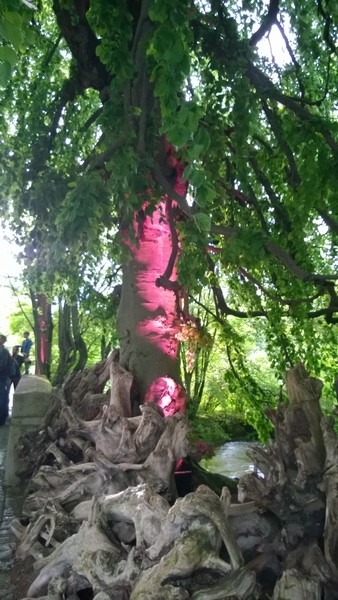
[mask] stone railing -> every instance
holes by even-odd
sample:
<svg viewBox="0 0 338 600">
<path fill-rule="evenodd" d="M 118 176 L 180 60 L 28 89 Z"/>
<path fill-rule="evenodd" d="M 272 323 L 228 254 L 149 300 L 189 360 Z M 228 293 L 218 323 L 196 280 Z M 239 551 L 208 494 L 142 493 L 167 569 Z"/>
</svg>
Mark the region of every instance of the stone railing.
<svg viewBox="0 0 338 600">
<path fill-rule="evenodd" d="M 32 375 L 23 375 L 14 393 L 12 413 L 10 425 L 6 459 L 5 476 L 5 487 L 18 486 L 21 480 L 16 476 L 16 472 L 20 469 L 20 463 L 16 449 L 16 445 L 19 438 L 23 435 L 33 430 L 37 429 L 42 422 L 49 406 L 51 393 L 51 383 L 44 377 Z"/>
</svg>

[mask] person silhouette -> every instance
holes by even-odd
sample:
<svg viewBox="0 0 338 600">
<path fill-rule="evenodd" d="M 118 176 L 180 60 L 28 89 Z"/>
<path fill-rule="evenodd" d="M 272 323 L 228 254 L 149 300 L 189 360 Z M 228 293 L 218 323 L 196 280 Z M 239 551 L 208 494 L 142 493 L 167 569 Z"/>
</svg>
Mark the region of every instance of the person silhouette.
<svg viewBox="0 0 338 600">
<path fill-rule="evenodd" d="M 25 374 L 29 374 L 29 367 L 31 363 L 31 361 L 29 357 L 30 355 L 30 351 L 33 344 L 33 342 L 30 338 L 30 332 L 26 331 L 23 333 L 24 339 L 21 345 L 21 351 L 23 355 L 24 359 L 24 370 Z"/>
<path fill-rule="evenodd" d="M 24 362 L 24 358 L 22 354 L 19 353 L 19 346 L 15 345 L 17 346 L 13 346 L 12 351 L 12 357 L 13 363 L 12 368 L 11 381 L 14 386 L 15 390 L 21 378 L 21 367 Z"/>
<path fill-rule="evenodd" d="M 12 360 L 9 352 L 4 345 L 7 340 L 6 336 L 0 334 L 0 426 L 5 425 L 9 410 L 9 391 L 11 384 L 12 364 Z"/>
</svg>

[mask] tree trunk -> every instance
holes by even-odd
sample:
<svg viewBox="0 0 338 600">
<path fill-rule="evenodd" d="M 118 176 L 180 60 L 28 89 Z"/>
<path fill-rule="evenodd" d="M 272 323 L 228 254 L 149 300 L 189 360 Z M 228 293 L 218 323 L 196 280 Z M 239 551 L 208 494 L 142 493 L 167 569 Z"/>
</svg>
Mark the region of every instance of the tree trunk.
<svg viewBox="0 0 338 600">
<path fill-rule="evenodd" d="M 88 357 L 88 353 L 86 344 L 80 330 L 79 323 L 79 316 L 78 303 L 75 301 L 72 306 L 71 312 L 72 318 L 72 326 L 74 342 L 75 349 L 77 353 L 77 361 L 74 367 L 73 371 L 80 371 L 84 369 L 86 365 Z"/>
<path fill-rule="evenodd" d="M 51 310 L 51 305 L 48 301 L 47 297 L 43 294 L 35 294 L 31 291 L 30 293 L 31 297 L 34 321 L 35 347 L 35 371 L 37 375 L 45 375 L 49 380 L 50 376 L 51 350 L 52 342 L 53 324 Z"/>
<path fill-rule="evenodd" d="M 54 378 L 53 385 L 61 385 L 74 362 L 74 345 L 71 333 L 71 310 L 69 304 L 63 299 L 59 298 L 58 340 L 59 352 L 59 358 L 57 370 Z"/>
<path fill-rule="evenodd" d="M 55 385 L 60 385 L 71 370 L 75 371 L 79 371 L 85 368 L 88 356 L 86 344 L 80 332 L 78 314 L 78 307 L 76 299 L 71 303 L 66 300 L 59 299 L 59 321 L 58 325 L 59 351 L 59 361 L 57 371 L 53 383 Z"/>
<path fill-rule="evenodd" d="M 172 250 L 170 229 L 164 209 L 164 204 L 160 203 L 151 216 L 145 216 L 137 246 L 129 244 L 131 258 L 123 268 L 123 284 L 118 319 L 118 329 L 120 344 L 120 363 L 135 375 L 142 402 L 151 383 L 158 377 L 167 376 L 179 382 L 178 342 L 175 337 L 178 331 L 176 295 L 174 291 L 157 285 L 158 280 L 166 270 Z"/>
<path fill-rule="evenodd" d="M 179 361 L 179 343 L 177 338 L 180 322 L 179 300 L 180 290 L 177 280 L 177 263 L 180 246 L 175 224 L 175 216 L 176 204 L 166 197 L 151 210 L 150 203 L 145 202 L 142 209 L 135 216 L 133 226 L 136 241 L 132 240 L 130 232 L 123 232 L 123 241 L 127 249 L 128 256 L 123 269 L 123 282 L 118 317 L 118 333 L 120 345 L 120 364 L 134 375 L 138 396 L 138 402 L 157 401 L 167 414 L 185 411 L 186 395 L 181 385 Z M 182 165 L 176 161 L 175 168 L 176 177 L 174 191 L 183 196 L 186 192 L 186 183 L 181 181 Z"/>
</svg>

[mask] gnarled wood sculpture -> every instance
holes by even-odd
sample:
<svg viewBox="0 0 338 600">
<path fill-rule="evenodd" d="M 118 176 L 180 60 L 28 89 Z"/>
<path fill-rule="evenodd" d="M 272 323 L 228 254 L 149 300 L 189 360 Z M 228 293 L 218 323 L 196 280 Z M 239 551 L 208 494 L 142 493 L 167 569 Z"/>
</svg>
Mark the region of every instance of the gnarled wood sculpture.
<svg viewBox="0 0 338 600">
<path fill-rule="evenodd" d="M 86 371 L 83 375 L 91 383 L 88 388 L 77 376 L 78 388 L 71 379 L 54 397 L 51 410 L 41 429 L 38 465 L 28 485 L 22 513 L 29 523 L 26 527 L 18 520 L 11 525 L 18 538 L 17 561 L 34 556 L 36 573 L 27 592 L 27 597 L 69 600 L 79 594 L 85 598 L 99 600 L 211 600 L 234 599 L 313 600 L 338 598 L 338 553 L 337 502 L 338 444 L 331 419 L 322 417 L 319 403 L 322 383 L 309 375 L 301 363 L 288 372 L 286 378 L 289 401 L 268 413 L 275 426 L 275 440 L 265 448 L 252 447 L 249 453 L 256 466 L 255 472 L 242 475 L 238 487 L 239 503 L 231 504 L 230 492 L 224 487 L 220 497 L 204 484 L 182 498 L 177 498 L 174 475 L 176 461 L 189 453 L 186 418 L 180 414 L 166 418 L 155 404 L 142 405 L 139 415 L 133 417 L 130 399 L 131 377 L 118 363 L 118 355 L 114 354 L 96 370 L 97 389 L 93 372 Z M 104 392 L 105 380 L 109 375 L 111 379 L 110 399 Z M 89 396 L 100 398 L 99 407 L 95 413 Z M 81 399 L 89 398 L 89 419 Z M 28 437 L 22 445 L 31 444 Z"/>
</svg>

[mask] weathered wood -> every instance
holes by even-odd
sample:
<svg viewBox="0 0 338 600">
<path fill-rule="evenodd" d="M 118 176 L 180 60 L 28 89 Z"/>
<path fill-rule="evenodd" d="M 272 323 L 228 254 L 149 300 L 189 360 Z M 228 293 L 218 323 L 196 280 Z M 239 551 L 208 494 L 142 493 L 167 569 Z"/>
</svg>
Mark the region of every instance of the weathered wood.
<svg viewBox="0 0 338 600">
<path fill-rule="evenodd" d="M 209 477 L 208 482 L 217 481 L 217 494 L 205 485 L 195 485 L 194 491 L 181 498 L 176 497 L 174 474 L 176 462 L 189 453 L 186 418 L 178 413 L 166 419 L 156 404 L 147 404 L 140 407 L 140 414 L 133 416 L 130 398 L 132 379 L 118 364 L 116 352 L 110 358 L 95 369 L 69 379 L 63 391 L 56 396 L 48 423 L 40 435 L 38 467 L 30 483 L 22 514 L 30 519 L 28 528 L 16 521 L 12 527 L 20 539 L 17 551 L 18 557 L 35 556 L 37 575 L 28 592 L 28 596 L 57 600 L 72 600 L 88 588 L 96 600 L 221 600 L 225 598 L 265 600 L 268 596 L 274 600 L 333 600 L 338 583 L 338 444 L 331 419 L 322 418 L 319 402 L 322 385 L 320 381 L 309 376 L 301 363 L 286 374 L 289 401 L 268 412 L 275 427 L 275 440 L 264 448 L 253 446 L 248 451 L 256 470 L 241 477 L 238 486 L 238 503 L 233 503 L 238 482 L 229 482 L 231 489 L 221 488 L 222 479 Z M 88 392 L 93 399 L 97 394 L 98 408 L 90 407 L 91 419 L 84 406 Z M 112 388 L 102 405 L 103 386 L 110 372 Z"/>
<path fill-rule="evenodd" d="M 303 444 L 301 455 L 301 468 L 304 473 L 309 475 L 318 473 L 321 474 L 323 469 L 326 454 L 321 426 L 322 413 L 319 402 L 323 385 L 322 381 L 314 377 L 310 377 L 303 364 L 300 363 L 292 369 L 286 372 L 286 383 L 289 405 L 285 414 L 286 424 L 289 434 L 294 433 L 296 448 Z"/>
<path fill-rule="evenodd" d="M 68 538 L 46 558 L 39 559 L 34 566 L 39 574 L 28 590 L 27 597 L 37 597 L 46 587 L 52 579 L 63 578 L 66 582 L 70 568 L 78 575 L 84 577 L 87 581 L 86 587 L 92 586 L 94 593 L 103 590 L 108 591 L 109 587 L 114 585 L 116 573 L 112 565 L 118 565 L 120 558 L 127 556 L 122 547 L 116 545 L 95 525 L 88 522 L 84 522 L 77 533 Z"/>
<path fill-rule="evenodd" d="M 252 600 L 258 597 L 258 592 L 255 579 L 255 576 L 243 567 L 234 572 L 229 573 L 228 575 L 220 579 L 219 582 L 213 585 L 209 585 L 205 590 L 199 590 L 192 594 L 192 600 L 222 600 L 227 598 L 231 599 L 236 598 L 236 600 Z"/>
<path fill-rule="evenodd" d="M 117 414 L 122 417 L 132 417 L 132 410 L 130 393 L 133 380 L 132 374 L 118 364 L 119 357 L 119 353 L 114 351 L 113 356 L 110 366 L 110 370 L 111 390 L 110 403 L 115 409 Z"/>
<path fill-rule="evenodd" d="M 277 583 L 274 589 L 272 600 L 321 600 L 322 596 L 322 588 L 321 583 L 314 578 L 308 577 L 296 569 L 291 569 L 283 572 L 281 579 Z"/>
<path fill-rule="evenodd" d="M 326 559 L 331 569 L 334 578 L 338 585 L 338 459 L 338 442 L 333 429 L 333 419 L 326 418 L 322 420 L 322 426 L 324 438 L 327 450 L 327 454 L 323 484 L 326 495 L 326 508 L 324 532 L 324 551 Z"/>
</svg>

